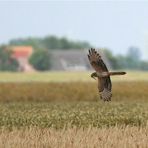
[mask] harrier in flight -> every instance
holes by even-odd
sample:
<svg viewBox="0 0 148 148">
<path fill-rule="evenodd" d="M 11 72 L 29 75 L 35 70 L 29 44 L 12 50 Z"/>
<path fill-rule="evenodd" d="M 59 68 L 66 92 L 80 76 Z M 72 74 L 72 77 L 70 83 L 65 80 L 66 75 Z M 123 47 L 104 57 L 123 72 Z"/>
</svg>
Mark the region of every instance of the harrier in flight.
<svg viewBox="0 0 148 148">
<path fill-rule="evenodd" d="M 127 73 L 125 72 L 109 72 L 106 66 L 101 58 L 100 54 L 96 52 L 96 50 L 92 48 L 89 51 L 88 58 L 90 62 L 90 63 L 95 70 L 97 72 L 93 72 L 91 75 L 91 77 L 95 79 L 96 76 L 98 79 L 98 87 L 100 95 L 100 98 L 104 100 L 105 101 L 111 101 L 112 93 L 111 94 L 112 85 L 111 81 L 110 76 L 115 75 L 123 75 Z"/>
</svg>

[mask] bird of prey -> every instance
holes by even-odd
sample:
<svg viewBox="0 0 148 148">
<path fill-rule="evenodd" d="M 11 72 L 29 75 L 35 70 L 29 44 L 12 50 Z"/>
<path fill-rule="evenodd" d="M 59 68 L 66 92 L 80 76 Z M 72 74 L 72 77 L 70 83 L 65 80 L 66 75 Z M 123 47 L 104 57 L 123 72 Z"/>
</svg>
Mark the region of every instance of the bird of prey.
<svg viewBox="0 0 148 148">
<path fill-rule="evenodd" d="M 123 75 L 127 73 L 125 72 L 109 72 L 99 53 L 96 53 L 98 52 L 94 49 L 92 47 L 89 51 L 88 58 L 90 62 L 90 63 L 96 72 L 93 72 L 91 75 L 91 77 L 95 79 L 96 76 L 98 79 L 98 88 L 100 96 L 101 99 L 105 101 L 111 101 L 112 94 L 111 90 L 112 92 L 112 85 L 111 81 L 110 76 L 115 75 Z"/>
</svg>

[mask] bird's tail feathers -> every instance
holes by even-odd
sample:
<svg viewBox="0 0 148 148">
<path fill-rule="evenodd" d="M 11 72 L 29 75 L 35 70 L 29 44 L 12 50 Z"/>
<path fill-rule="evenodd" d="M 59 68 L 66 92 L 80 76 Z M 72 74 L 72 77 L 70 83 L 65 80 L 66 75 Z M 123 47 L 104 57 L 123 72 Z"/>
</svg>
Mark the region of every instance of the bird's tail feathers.
<svg viewBox="0 0 148 148">
<path fill-rule="evenodd" d="M 110 76 L 115 75 L 125 75 L 127 73 L 125 72 L 109 72 L 109 74 Z"/>
</svg>

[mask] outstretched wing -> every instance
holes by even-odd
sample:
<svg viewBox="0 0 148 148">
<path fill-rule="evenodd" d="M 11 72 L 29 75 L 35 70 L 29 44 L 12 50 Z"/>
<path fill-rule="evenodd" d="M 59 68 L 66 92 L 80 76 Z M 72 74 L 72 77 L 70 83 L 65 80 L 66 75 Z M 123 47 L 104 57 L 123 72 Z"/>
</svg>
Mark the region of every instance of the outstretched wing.
<svg viewBox="0 0 148 148">
<path fill-rule="evenodd" d="M 106 76 L 108 77 L 98 77 L 98 87 L 101 99 L 103 99 L 105 101 L 110 101 L 111 99 L 112 94 L 111 93 L 112 84 L 111 83 L 110 76 Z M 96 50 L 91 48 L 89 51 L 88 58 L 90 62 L 90 63 L 97 73 L 108 72 L 108 70 L 106 66 L 101 58 L 101 55 L 100 57 L 99 53 L 96 52 Z"/>
</svg>

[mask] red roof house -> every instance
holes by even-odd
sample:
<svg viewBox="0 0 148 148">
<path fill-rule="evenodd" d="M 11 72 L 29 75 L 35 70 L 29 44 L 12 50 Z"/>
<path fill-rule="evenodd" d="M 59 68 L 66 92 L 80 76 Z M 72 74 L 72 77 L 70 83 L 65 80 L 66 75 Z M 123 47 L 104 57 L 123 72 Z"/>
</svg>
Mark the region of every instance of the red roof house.
<svg viewBox="0 0 148 148">
<path fill-rule="evenodd" d="M 16 59 L 19 63 L 19 71 L 26 71 L 24 72 L 34 71 L 34 69 L 29 63 L 29 59 L 33 52 L 33 48 L 30 46 L 13 46 L 12 45 L 11 50 L 13 53 L 12 52 L 12 57 Z"/>
</svg>

